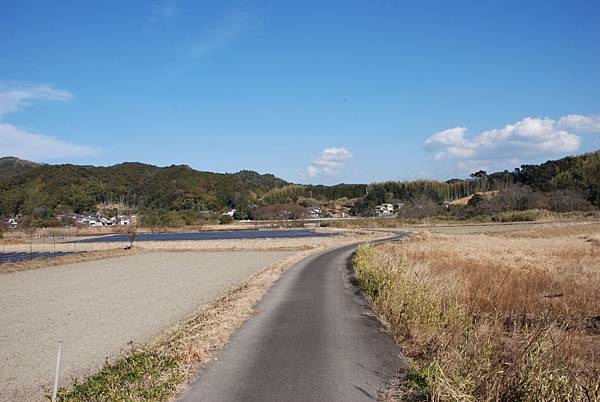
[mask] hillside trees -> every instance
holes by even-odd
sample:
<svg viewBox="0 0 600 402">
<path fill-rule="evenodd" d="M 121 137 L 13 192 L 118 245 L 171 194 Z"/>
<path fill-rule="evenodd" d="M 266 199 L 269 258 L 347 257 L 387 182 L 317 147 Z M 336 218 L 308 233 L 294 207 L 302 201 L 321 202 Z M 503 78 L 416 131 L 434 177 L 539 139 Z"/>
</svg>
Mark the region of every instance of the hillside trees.
<svg viewBox="0 0 600 402">
<path fill-rule="evenodd" d="M 573 157 L 568 157 L 538 165 L 524 165 L 512 172 L 507 171 L 492 173 L 477 171 L 469 179 L 454 179 L 443 182 L 434 180 L 394 181 L 369 184 L 340 184 L 332 186 L 291 184 L 272 175 L 263 175 L 250 171 L 223 174 L 198 171 L 184 165 L 161 167 L 146 164 L 129 162 L 107 167 L 81 166 L 69 164 L 57 165 L 41 165 L 12 158 L 0 158 L 0 214 L 4 216 L 56 213 L 67 211 L 84 214 L 96 212 L 99 207 L 118 204 L 120 208 L 142 211 L 178 211 L 197 215 L 199 211 L 213 210 L 217 212 L 236 208 L 244 217 L 252 208 L 276 204 L 326 205 L 332 201 L 341 200 L 354 205 L 351 211 L 357 215 L 370 216 L 375 205 L 385 202 L 401 202 L 411 206 L 427 199 L 439 204 L 480 192 L 501 190 L 499 196 L 491 201 L 509 209 L 539 208 L 559 210 L 590 207 L 587 202 L 600 206 L 600 151 Z"/>
<path fill-rule="evenodd" d="M 252 218 L 260 220 L 297 220 L 306 218 L 307 214 L 307 209 L 297 204 L 274 204 L 272 205 L 268 205 L 258 208 L 252 212 Z"/>
</svg>

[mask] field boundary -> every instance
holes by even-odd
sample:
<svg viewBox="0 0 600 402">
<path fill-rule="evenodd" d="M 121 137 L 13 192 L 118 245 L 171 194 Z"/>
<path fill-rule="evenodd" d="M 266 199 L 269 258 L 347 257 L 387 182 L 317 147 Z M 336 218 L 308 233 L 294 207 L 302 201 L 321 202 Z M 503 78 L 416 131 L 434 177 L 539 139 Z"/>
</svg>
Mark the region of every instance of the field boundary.
<svg viewBox="0 0 600 402">
<path fill-rule="evenodd" d="M 7 263 L 0 265 L 0 275 L 28 270 L 48 268 L 60 265 L 70 265 L 90 261 L 127 256 L 146 251 L 139 248 L 134 248 L 127 250 L 120 248 L 116 248 L 91 252 L 89 251 L 74 253 L 55 257 L 31 259 L 18 263 Z"/>
</svg>

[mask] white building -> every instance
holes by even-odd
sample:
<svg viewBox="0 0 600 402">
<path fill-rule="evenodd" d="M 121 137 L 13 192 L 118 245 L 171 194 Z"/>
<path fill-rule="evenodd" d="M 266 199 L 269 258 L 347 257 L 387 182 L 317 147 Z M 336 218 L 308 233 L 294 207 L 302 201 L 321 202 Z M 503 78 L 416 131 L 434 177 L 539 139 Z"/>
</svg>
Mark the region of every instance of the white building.
<svg viewBox="0 0 600 402">
<path fill-rule="evenodd" d="M 317 206 L 313 206 L 311 207 L 307 207 L 307 217 L 310 218 L 319 218 L 321 215 L 321 208 Z"/>
<path fill-rule="evenodd" d="M 392 204 L 388 203 L 384 203 L 384 204 L 377 205 L 375 208 L 375 214 L 378 216 L 386 215 L 390 215 L 394 213 L 394 207 Z"/>
<path fill-rule="evenodd" d="M 236 211 L 236 209 L 231 209 L 230 211 L 222 213 L 223 217 L 225 215 L 227 215 L 233 218 Z"/>
</svg>

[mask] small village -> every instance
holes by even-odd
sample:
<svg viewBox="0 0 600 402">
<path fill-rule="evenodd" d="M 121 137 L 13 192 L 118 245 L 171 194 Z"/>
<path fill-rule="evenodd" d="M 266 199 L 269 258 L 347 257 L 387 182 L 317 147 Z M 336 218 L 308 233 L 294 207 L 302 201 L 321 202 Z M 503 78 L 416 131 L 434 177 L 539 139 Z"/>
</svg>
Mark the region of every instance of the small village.
<svg viewBox="0 0 600 402">
<path fill-rule="evenodd" d="M 68 215 L 62 214 L 56 216 L 53 222 L 60 223 L 60 226 L 77 227 L 99 227 L 122 226 L 135 226 L 140 224 L 142 215 L 128 214 L 120 214 L 109 216 L 99 212 L 95 214 L 74 214 Z M 349 207 L 343 207 L 313 206 L 303 207 L 295 205 L 294 208 L 301 208 L 300 214 L 296 217 L 282 205 L 279 209 L 278 218 L 294 220 L 300 219 L 308 221 L 312 221 L 354 218 Z M 205 216 L 210 217 L 229 217 L 231 222 L 237 220 L 244 222 L 250 222 L 258 220 L 268 220 L 276 218 L 271 216 L 240 217 L 237 209 L 233 208 L 219 214 L 209 211 L 204 211 Z M 383 203 L 374 207 L 372 211 L 372 216 L 379 217 L 395 217 L 398 211 L 404 207 L 405 203 Z M 15 230 L 21 227 L 21 223 L 23 216 L 18 216 L 4 220 L 4 227 L 8 230 Z M 224 219 L 215 219 L 222 223 Z"/>
</svg>

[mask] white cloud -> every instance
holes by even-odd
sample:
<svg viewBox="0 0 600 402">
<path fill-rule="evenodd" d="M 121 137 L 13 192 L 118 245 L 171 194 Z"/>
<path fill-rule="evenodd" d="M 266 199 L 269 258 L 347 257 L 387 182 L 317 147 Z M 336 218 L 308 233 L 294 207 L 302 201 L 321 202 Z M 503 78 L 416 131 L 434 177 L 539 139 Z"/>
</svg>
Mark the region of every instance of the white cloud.
<svg viewBox="0 0 600 402">
<path fill-rule="evenodd" d="M 0 156 L 13 156 L 33 160 L 46 160 L 58 158 L 87 156 L 96 152 L 95 148 L 71 143 L 54 137 L 27 131 L 8 123 L 0 122 Z M 29 85 L 17 84 L 6 85 L 0 82 L 0 120 L 5 115 L 19 110 L 37 100 L 45 100 L 66 102 L 74 97 L 69 91 L 56 89 L 48 85 L 42 84 Z"/>
<path fill-rule="evenodd" d="M 55 89 L 50 86 L 42 84 L 32 85 L 27 86 L 14 84 L 10 85 L 0 83 L 0 118 L 6 114 L 15 112 L 37 100 L 46 100 L 66 102 L 73 98 L 72 94 L 68 91 Z"/>
<path fill-rule="evenodd" d="M 57 138 L 25 131 L 18 128 L 13 125 L 5 123 L 0 123 L 0 155 L 5 156 L 14 156 L 31 160 L 45 160 L 57 158 L 78 157 L 87 156 L 95 153 L 97 150 L 91 147 L 74 144 Z"/>
<path fill-rule="evenodd" d="M 578 132 L 600 133 L 600 115 L 588 116 L 581 115 L 575 114 L 572 114 L 561 117 L 557 123 L 559 127 L 565 130 L 570 130 Z"/>
<path fill-rule="evenodd" d="M 528 117 L 502 128 L 483 131 L 471 138 L 466 137 L 467 129 L 463 127 L 455 127 L 433 134 L 424 143 L 425 149 L 435 152 L 435 160 L 453 159 L 458 160 L 458 168 L 462 170 L 477 165 L 494 165 L 501 161 L 515 160 L 560 153 L 578 151 L 582 139 L 572 131 L 591 132 L 600 131 L 600 118 L 596 116 L 569 115 L 563 117 L 557 121 L 549 118 L 534 118 Z"/>
<path fill-rule="evenodd" d="M 437 133 L 428 138 L 425 142 L 426 147 L 434 148 L 440 145 L 445 145 L 449 146 L 460 145 L 466 144 L 466 140 L 464 139 L 464 135 L 467 131 L 466 127 L 456 127 L 454 128 L 447 129 Z"/>
<path fill-rule="evenodd" d="M 338 173 L 352 156 L 351 151 L 345 148 L 330 147 L 323 150 L 318 158 L 309 166 L 307 168 L 305 176 L 309 178 L 314 178 L 322 176 L 332 176 Z"/>
</svg>

